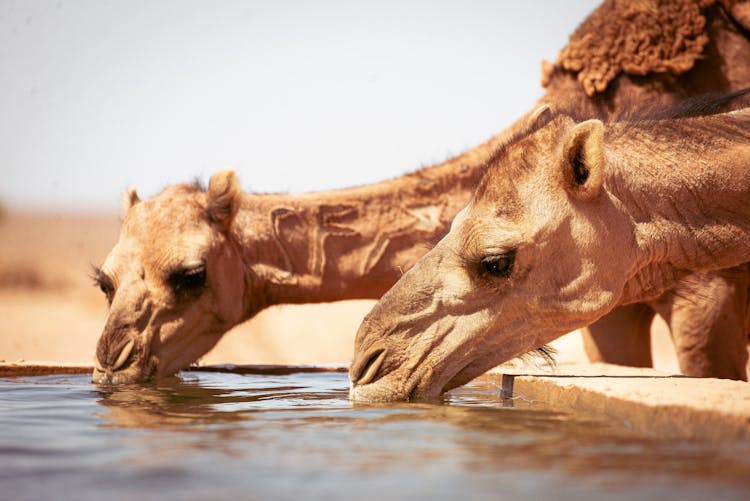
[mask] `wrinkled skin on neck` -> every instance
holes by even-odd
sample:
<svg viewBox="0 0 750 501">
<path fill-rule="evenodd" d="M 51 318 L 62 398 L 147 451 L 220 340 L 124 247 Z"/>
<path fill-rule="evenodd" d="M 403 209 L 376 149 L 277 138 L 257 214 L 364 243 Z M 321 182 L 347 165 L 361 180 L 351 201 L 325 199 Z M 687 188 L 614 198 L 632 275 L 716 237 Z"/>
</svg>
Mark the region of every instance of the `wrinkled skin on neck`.
<svg viewBox="0 0 750 501">
<path fill-rule="evenodd" d="M 238 248 L 226 228 L 232 213 L 222 213 L 221 198 L 211 189 L 206 193 L 194 186 L 179 185 L 168 188 L 156 198 L 141 202 L 132 191 L 126 203 L 126 211 L 119 240 L 96 273 L 96 280 L 110 302 L 110 312 L 97 346 L 93 381 L 100 383 L 125 383 L 145 380 L 171 374 L 188 365 L 215 345 L 225 331 L 240 321 L 244 313 L 245 279 L 246 275 Z"/>
</svg>

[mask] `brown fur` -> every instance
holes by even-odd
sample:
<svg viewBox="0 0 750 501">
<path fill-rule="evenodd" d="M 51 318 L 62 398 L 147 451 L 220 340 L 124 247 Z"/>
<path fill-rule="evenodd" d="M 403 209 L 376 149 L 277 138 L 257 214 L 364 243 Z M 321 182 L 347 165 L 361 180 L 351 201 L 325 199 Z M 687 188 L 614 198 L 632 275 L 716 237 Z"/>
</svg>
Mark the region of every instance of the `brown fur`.
<svg viewBox="0 0 750 501">
<path fill-rule="evenodd" d="M 303 195 L 241 195 L 236 178 L 226 173 L 212 180 L 206 192 L 193 185 L 172 186 L 153 199 L 140 201 L 133 190 L 126 196 L 123 228 L 119 241 L 101 268 L 103 283 L 112 282 L 107 293 L 113 303 L 97 349 L 100 369 L 95 372 L 96 381 L 125 382 L 172 373 L 190 364 L 211 347 L 227 328 L 272 304 L 328 301 L 350 298 L 376 298 L 383 294 L 419 257 L 447 231 L 455 214 L 469 199 L 493 152 L 529 119 L 523 116 L 515 125 L 484 144 L 438 166 L 375 185 L 332 192 Z M 547 92 L 541 101 L 561 110 L 577 109 L 582 117 L 608 117 L 630 107 L 635 102 L 669 103 L 709 91 L 726 91 L 750 86 L 750 43 L 721 12 L 716 4 L 701 10 L 708 23 L 706 30 L 709 40 L 693 69 L 679 75 L 668 72 L 636 77 L 620 72 L 595 99 L 588 98 L 573 72 L 559 67 L 548 76 Z M 198 258 L 205 260 L 208 282 L 204 294 L 176 301 L 168 277 L 188 265 L 193 266 Z M 113 369 L 130 337 L 136 340 L 127 360 L 117 370 Z M 700 318 L 706 308 L 696 301 L 693 316 Z M 150 312 L 147 319 L 134 315 L 135 310 Z M 497 211 L 509 213 L 515 208 L 510 203 Z M 669 21 L 679 32 L 680 17 Z M 595 60 L 596 53 L 581 56 Z"/>
<path fill-rule="evenodd" d="M 588 17 L 571 36 L 568 45 L 560 52 L 555 66 L 575 74 L 589 97 L 604 92 L 612 81 L 621 73 L 637 76 L 642 76 L 652 73 L 668 73 L 680 75 L 692 69 L 698 59 L 702 57 L 710 36 L 707 28 L 706 11 L 717 2 L 710 0 L 639 0 L 635 1 L 607 0 Z M 728 15 L 747 30 L 750 17 L 750 7 L 748 2 L 726 1 L 721 12 Z M 545 64 L 543 82 L 548 82 L 555 67 Z"/>
<path fill-rule="evenodd" d="M 603 92 L 620 72 L 641 76 L 651 72 L 681 74 L 691 69 L 703 50 L 709 39 L 705 29 L 706 21 L 700 9 L 713 2 L 686 0 L 652 1 L 645 0 L 630 1 L 607 0 L 587 18 L 573 34 L 568 45 L 560 52 L 556 64 L 566 70 L 576 73 L 587 94 L 591 96 Z M 679 31 L 671 29 L 676 25 L 680 26 Z"/>
<path fill-rule="evenodd" d="M 449 234 L 397 282 L 379 301 L 360 327 L 355 343 L 351 397 L 358 400 L 395 400 L 432 397 L 465 383 L 495 365 L 538 347 L 571 330 L 587 326 L 620 305 L 653 300 L 679 287 L 690 274 L 738 266 L 750 259 L 750 108 L 736 113 L 633 124 L 604 124 L 594 119 L 579 123 L 562 114 L 507 147 L 491 166 L 482 182 L 486 186 L 455 219 Z M 498 205 L 503 205 L 512 184 L 517 213 L 497 212 Z M 747 351 L 742 343 L 739 352 L 723 353 L 747 361 Z M 698 290 L 686 291 L 692 298 L 707 290 L 698 284 Z M 724 347 L 737 351 L 736 339 Z M 519 173 L 517 163 L 526 161 L 526 168 Z M 677 345 L 690 357 L 691 347 Z"/>
</svg>

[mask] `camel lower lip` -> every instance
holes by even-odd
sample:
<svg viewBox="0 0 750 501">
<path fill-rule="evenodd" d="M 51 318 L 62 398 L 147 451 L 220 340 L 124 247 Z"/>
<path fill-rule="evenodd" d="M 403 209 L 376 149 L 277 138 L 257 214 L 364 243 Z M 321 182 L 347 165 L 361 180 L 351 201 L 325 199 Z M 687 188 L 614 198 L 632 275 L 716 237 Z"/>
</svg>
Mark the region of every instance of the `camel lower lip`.
<svg viewBox="0 0 750 501">
<path fill-rule="evenodd" d="M 433 401 L 440 398 L 442 394 L 446 391 L 444 387 L 437 391 L 420 391 L 418 384 L 415 384 L 414 387 L 408 395 L 406 400 L 412 402 L 418 402 Z"/>
<path fill-rule="evenodd" d="M 112 385 L 142 383 L 153 379 L 156 372 L 156 366 L 153 364 L 137 364 L 135 357 L 131 356 L 126 365 L 115 371 L 103 369 L 96 363 L 92 375 L 92 382 L 96 384 Z"/>
<path fill-rule="evenodd" d="M 125 384 L 131 382 L 127 379 L 122 377 L 124 375 L 116 372 L 114 373 L 106 371 L 102 372 L 95 369 L 92 378 L 92 382 L 96 384 L 109 385 Z"/>
</svg>

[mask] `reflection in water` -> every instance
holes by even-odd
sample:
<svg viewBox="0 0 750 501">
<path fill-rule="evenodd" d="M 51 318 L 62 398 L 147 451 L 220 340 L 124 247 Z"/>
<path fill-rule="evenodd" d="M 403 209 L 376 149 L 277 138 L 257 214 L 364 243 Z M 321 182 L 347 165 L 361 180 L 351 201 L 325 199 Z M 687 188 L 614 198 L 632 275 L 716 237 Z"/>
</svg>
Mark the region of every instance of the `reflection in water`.
<svg viewBox="0 0 750 501">
<path fill-rule="evenodd" d="M 499 389 L 489 380 L 480 380 L 450 393 L 441 404 L 352 405 L 347 399 L 348 381 L 345 373 L 258 375 L 189 372 L 154 384 L 111 387 L 92 387 L 84 377 L 68 376 L 0 380 L 0 483 L 33 497 L 55 497 L 61 483 L 75 485 L 84 492 L 96 492 L 105 486 L 111 498 L 146 495 L 155 487 L 186 498 L 238 496 L 250 492 L 257 498 L 342 498 L 354 493 L 361 499 L 379 499 L 388 494 L 402 497 L 497 498 L 499 492 L 511 497 L 552 497 L 566 499 L 651 497 L 699 499 L 719 489 L 723 498 L 746 499 L 750 490 L 750 444 L 739 444 L 734 448 L 697 443 L 681 443 L 639 438 L 605 423 L 575 419 L 569 415 L 530 408 L 506 408 L 498 398 Z"/>
</svg>

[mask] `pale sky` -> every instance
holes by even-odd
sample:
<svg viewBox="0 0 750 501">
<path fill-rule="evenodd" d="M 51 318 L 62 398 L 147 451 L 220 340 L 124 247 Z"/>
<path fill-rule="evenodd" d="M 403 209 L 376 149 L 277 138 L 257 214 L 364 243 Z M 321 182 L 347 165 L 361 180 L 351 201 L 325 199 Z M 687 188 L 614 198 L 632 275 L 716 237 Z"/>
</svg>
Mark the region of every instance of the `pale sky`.
<svg viewBox="0 0 750 501">
<path fill-rule="evenodd" d="M 142 197 L 153 196 L 167 184 L 208 178 L 215 170 L 234 166 L 246 191 L 312 191 L 375 182 L 445 160 L 497 134 L 530 107 L 543 94 L 539 83 L 541 59 L 554 60 L 571 32 L 599 2 L 595 0 L 456 1 L 343 1 L 33 0 L 0 0 L 0 203 L 8 207 L 63 210 L 119 210 L 121 191 L 135 185 Z"/>
</svg>

